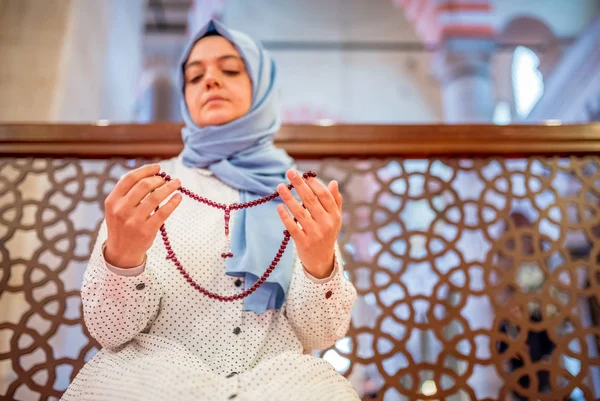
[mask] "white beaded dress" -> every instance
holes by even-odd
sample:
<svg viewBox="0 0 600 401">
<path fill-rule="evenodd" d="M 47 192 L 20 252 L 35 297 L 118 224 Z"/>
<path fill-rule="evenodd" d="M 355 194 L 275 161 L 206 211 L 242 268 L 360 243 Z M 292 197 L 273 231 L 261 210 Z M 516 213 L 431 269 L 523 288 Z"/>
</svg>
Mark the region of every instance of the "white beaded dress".
<svg viewBox="0 0 600 401">
<path fill-rule="evenodd" d="M 103 348 L 83 367 L 63 396 L 64 401 L 85 400 L 162 400 L 280 400 L 289 401 L 334 400 L 359 400 L 350 383 L 327 362 L 306 354 L 310 350 L 327 348 L 346 334 L 356 293 L 354 287 L 344 276 L 339 249 L 336 249 L 336 266 L 330 278 L 317 280 L 306 273 L 297 257 L 286 301 L 280 310 L 268 310 L 263 314 L 243 311 L 243 301 L 219 302 L 201 294 L 186 282 L 169 259 L 159 234 L 148 252 L 146 264 L 132 269 L 119 269 L 106 263 L 101 247 L 106 238 L 106 228 L 103 222 L 85 274 L 81 292 L 86 326 Z M 244 290 L 243 280 L 225 275 L 225 262 L 220 255 L 225 245 L 223 230 L 223 212 L 184 197 L 182 202 L 165 224 L 172 246 L 182 264 L 197 283 L 209 290 L 224 295 L 236 295 Z M 161 170 L 173 177 L 180 178 L 183 186 L 204 197 L 225 204 L 239 202 L 239 191 L 226 185 L 207 170 L 188 167 L 178 157 L 161 162 Z M 230 224 L 235 225 L 235 211 Z"/>
</svg>

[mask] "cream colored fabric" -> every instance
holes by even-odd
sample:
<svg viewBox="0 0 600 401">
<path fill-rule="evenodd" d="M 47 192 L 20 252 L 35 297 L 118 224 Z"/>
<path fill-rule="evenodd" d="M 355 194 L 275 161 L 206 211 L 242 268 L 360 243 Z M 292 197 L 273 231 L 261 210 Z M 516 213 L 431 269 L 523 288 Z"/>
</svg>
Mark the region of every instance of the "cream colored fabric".
<svg viewBox="0 0 600 401">
<path fill-rule="evenodd" d="M 108 268 L 102 254 L 102 244 L 106 238 L 106 229 L 103 223 L 85 275 L 82 291 L 86 327 L 104 348 L 82 369 L 65 394 L 62 400 L 166 400 L 225 400 L 232 396 L 237 400 L 359 400 L 348 381 L 337 373 L 328 362 L 303 354 L 304 350 L 327 348 L 345 335 L 350 321 L 350 312 L 356 297 L 356 290 L 344 276 L 339 249 L 336 249 L 336 270 L 330 279 L 315 280 L 305 273 L 298 258 L 286 302 L 281 310 L 269 310 L 261 315 L 242 311 L 242 301 L 223 303 L 205 297 L 189 285 L 166 257 L 166 252 L 159 235 L 149 251 L 146 263 L 132 275 L 119 274 L 120 269 Z M 225 244 L 222 211 L 198 203 L 185 197 L 183 202 L 165 224 L 173 247 L 184 267 L 201 286 L 224 295 L 234 295 L 244 290 L 235 277 L 225 276 L 225 266 L 220 254 Z M 177 157 L 161 163 L 163 171 L 182 180 L 183 186 L 210 199 L 227 204 L 239 201 L 239 192 L 223 183 L 206 171 L 185 167 Z M 230 223 L 235 225 L 235 212 Z"/>
</svg>

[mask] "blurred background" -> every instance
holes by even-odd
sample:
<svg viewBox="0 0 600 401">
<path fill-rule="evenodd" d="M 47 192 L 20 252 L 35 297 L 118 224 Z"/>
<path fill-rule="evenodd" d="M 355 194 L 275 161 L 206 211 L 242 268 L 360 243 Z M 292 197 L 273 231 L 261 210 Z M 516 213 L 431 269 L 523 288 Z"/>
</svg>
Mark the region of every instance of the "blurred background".
<svg viewBox="0 0 600 401">
<path fill-rule="evenodd" d="M 584 122 L 600 120 L 600 1 L 594 0 L 237 0 L 0 0 L 0 122 L 127 122 L 180 121 L 174 71 L 187 36 L 212 16 L 261 40 L 272 53 L 279 67 L 284 123 L 350 124 L 459 123 L 478 122 L 504 124 L 523 122 Z"/>
</svg>

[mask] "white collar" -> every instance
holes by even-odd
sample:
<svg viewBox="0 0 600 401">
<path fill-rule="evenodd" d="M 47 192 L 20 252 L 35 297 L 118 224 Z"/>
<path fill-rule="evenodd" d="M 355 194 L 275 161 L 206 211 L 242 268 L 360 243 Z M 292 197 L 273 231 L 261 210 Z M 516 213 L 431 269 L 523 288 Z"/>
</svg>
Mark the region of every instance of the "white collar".
<svg viewBox="0 0 600 401">
<path fill-rule="evenodd" d="M 214 175 L 213 172 L 208 169 L 204 168 L 190 168 L 194 171 L 199 174 L 203 176 L 212 176 Z M 185 167 L 188 167 L 183 164 L 181 153 L 177 156 L 177 157 L 179 164 Z"/>
<path fill-rule="evenodd" d="M 197 168 L 193 169 L 199 174 L 203 176 L 212 176 L 213 174 L 213 172 L 207 169 L 199 168 Z"/>
</svg>

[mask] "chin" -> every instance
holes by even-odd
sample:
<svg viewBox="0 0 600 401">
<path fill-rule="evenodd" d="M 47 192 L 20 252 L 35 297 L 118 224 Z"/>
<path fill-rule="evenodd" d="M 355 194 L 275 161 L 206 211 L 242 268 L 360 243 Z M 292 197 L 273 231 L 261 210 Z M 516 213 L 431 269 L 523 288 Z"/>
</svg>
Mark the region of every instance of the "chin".
<svg viewBox="0 0 600 401">
<path fill-rule="evenodd" d="M 224 125 L 237 119 L 241 117 L 236 114 L 228 110 L 216 111 L 205 113 L 195 122 L 201 127 Z"/>
<path fill-rule="evenodd" d="M 218 116 L 211 116 L 208 118 L 203 118 L 199 121 L 198 125 L 201 127 L 211 126 L 215 126 L 224 125 L 237 119 L 238 118 L 237 116 L 227 115 L 222 115 Z"/>
</svg>

